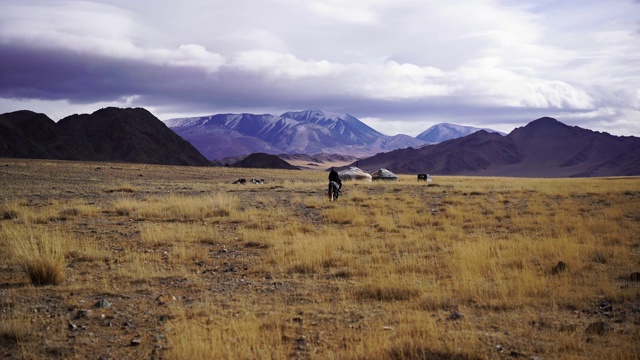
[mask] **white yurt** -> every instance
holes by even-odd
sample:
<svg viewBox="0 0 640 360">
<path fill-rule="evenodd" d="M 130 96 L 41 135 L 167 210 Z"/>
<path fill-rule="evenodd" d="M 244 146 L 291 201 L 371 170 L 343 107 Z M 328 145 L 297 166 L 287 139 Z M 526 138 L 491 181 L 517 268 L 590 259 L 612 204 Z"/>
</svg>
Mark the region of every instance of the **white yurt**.
<svg viewBox="0 0 640 360">
<path fill-rule="evenodd" d="M 397 176 L 393 173 L 390 171 L 386 169 L 380 169 L 372 174 L 372 179 L 375 180 L 393 180 L 397 181 L 399 180 Z"/>
<path fill-rule="evenodd" d="M 369 174 L 362 170 L 357 167 L 354 166 L 349 168 L 342 171 L 338 172 L 338 174 L 341 180 L 357 180 L 372 181 L 372 175 Z"/>
</svg>

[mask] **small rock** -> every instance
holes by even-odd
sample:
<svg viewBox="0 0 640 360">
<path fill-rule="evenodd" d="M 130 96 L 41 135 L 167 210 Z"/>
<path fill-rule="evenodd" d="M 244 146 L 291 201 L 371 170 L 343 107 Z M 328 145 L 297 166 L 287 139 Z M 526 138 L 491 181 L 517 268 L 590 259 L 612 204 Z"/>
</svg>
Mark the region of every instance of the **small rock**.
<svg viewBox="0 0 640 360">
<path fill-rule="evenodd" d="M 105 299 L 100 299 L 95 303 L 94 307 L 99 308 L 108 308 L 112 306 L 111 302 Z"/>
<path fill-rule="evenodd" d="M 602 311 L 610 311 L 612 310 L 612 306 L 610 302 L 606 300 L 602 300 L 599 305 L 599 309 Z"/>
<path fill-rule="evenodd" d="M 462 319 L 463 317 L 464 316 L 457 311 L 452 311 L 447 318 L 447 320 L 453 321 Z"/>
<path fill-rule="evenodd" d="M 298 350 L 304 350 L 304 349 L 306 346 L 306 340 L 305 336 L 301 336 L 296 339 L 296 341 Z"/>
<path fill-rule="evenodd" d="M 505 349 L 504 348 L 502 345 L 496 345 L 496 347 L 495 347 L 497 351 L 501 353 L 504 352 Z"/>
<path fill-rule="evenodd" d="M 75 319 L 79 319 L 80 318 L 90 316 L 88 315 L 92 312 L 89 310 L 78 310 L 76 315 L 75 318 Z"/>
<path fill-rule="evenodd" d="M 132 339 L 130 343 L 132 347 L 133 346 L 139 346 L 141 344 L 141 340 L 139 339 Z"/>
<path fill-rule="evenodd" d="M 155 298 L 159 305 L 163 305 L 170 301 L 176 301 L 177 299 L 174 295 L 168 294 L 162 294 Z"/>
<path fill-rule="evenodd" d="M 74 323 L 69 320 L 68 323 L 68 329 L 72 331 L 74 331 L 78 330 L 77 324 L 76 326 Z"/>
</svg>

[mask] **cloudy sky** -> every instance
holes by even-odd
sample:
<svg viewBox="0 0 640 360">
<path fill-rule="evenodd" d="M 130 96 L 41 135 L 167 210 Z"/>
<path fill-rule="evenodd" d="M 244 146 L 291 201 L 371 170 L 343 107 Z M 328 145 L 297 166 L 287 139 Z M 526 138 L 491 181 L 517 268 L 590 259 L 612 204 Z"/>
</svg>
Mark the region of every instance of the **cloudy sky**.
<svg viewBox="0 0 640 360">
<path fill-rule="evenodd" d="M 175 117 L 241 112 L 278 114 L 291 110 L 319 109 L 329 113 L 349 113 L 387 135 L 403 133 L 415 136 L 435 123 L 446 122 L 490 128 L 507 132 L 543 116 L 552 116 L 562 122 L 612 134 L 640 136 L 640 0 L 306 0 L 108 0 L 100 1 L 0 0 L 0 113 L 24 109 L 42 112 L 56 120 L 75 113 L 90 113 L 105 106 L 144 107 L 163 120 Z"/>
</svg>

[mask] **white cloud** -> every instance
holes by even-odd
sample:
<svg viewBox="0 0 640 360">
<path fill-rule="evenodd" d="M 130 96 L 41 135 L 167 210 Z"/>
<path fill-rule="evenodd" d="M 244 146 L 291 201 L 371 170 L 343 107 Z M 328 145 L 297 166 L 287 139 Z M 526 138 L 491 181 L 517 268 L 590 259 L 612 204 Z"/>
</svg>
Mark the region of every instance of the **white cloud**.
<svg viewBox="0 0 640 360">
<path fill-rule="evenodd" d="M 314 1 L 309 4 L 310 9 L 320 15 L 346 22 L 363 23 L 371 23 L 376 21 L 377 17 L 375 12 L 357 3 L 342 1 L 328 1 Z"/>
<path fill-rule="evenodd" d="M 640 36 L 638 18 L 640 3 L 627 0 L 564 2 L 524 2 L 517 0 L 463 0 L 451 2 L 432 0 L 317 0 L 310 2 L 290 0 L 190 0 L 185 2 L 109 0 L 84 1 L 4 0 L 0 6 L 0 46 L 24 46 L 72 51 L 80 57 L 89 55 L 129 63 L 156 65 L 163 73 L 183 74 L 191 68 L 208 72 L 211 76 L 193 77 L 180 91 L 195 91 L 180 98 L 181 104 L 164 103 L 162 109 L 169 112 L 171 107 L 189 109 L 191 98 L 217 105 L 224 86 L 234 87 L 233 107 L 255 109 L 268 105 L 277 108 L 291 105 L 322 107 L 322 101 L 358 116 L 363 113 L 381 124 L 386 120 L 402 129 L 418 119 L 445 121 L 453 110 L 439 109 L 453 104 L 466 114 L 476 112 L 478 121 L 494 122 L 500 111 L 520 110 L 525 118 L 544 113 L 608 129 L 614 128 L 640 135 L 637 124 L 640 105 Z M 158 107 L 158 103 L 144 104 L 151 96 L 136 88 L 122 95 L 138 94 L 139 106 Z M 396 115 L 378 116 L 369 112 L 371 104 L 391 107 Z M 155 93 L 164 91 L 162 84 L 149 84 Z M 55 103 L 61 107 L 76 102 L 70 93 L 68 102 Z M 162 99 L 172 99 L 174 94 L 167 93 Z M 417 130 L 422 131 L 427 124 L 422 122 Z M 415 111 L 424 111 L 420 118 Z"/>
</svg>

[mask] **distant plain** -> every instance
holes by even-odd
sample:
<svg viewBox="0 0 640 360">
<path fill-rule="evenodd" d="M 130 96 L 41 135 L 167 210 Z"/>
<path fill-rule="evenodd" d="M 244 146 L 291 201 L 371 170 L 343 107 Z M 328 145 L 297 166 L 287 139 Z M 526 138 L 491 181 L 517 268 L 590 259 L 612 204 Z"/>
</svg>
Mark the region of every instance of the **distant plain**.
<svg viewBox="0 0 640 360">
<path fill-rule="evenodd" d="M 345 182 L 344 195 L 331 204 L 326 195 L 326 172 L 144 165 L 140 164 L 0 159 L 0 356 L 11 358 L 220 359 L 511 359 L 639 359 L 640 348 L 640 178 L 534 179 L 432 175 L 433 183 L 418 182 L 414 176 L 401 175 L 399 182 Z M 240 178 L 264 178 L 265 184 L 230 184 Z"/>
</svg>

